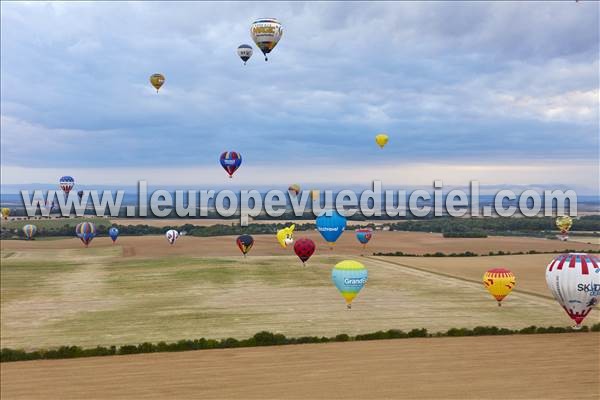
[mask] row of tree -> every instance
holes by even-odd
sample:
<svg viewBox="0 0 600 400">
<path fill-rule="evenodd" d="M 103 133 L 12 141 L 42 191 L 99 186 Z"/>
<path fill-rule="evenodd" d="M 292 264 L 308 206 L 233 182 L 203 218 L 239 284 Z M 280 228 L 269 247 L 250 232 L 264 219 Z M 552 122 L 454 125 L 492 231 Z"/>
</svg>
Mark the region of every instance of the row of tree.
<svg viewBox="0 0 600 400">
<path fill-rule="evenodd" d="M 394 231 L 409 231 L 442 233 L 447 238 L 463 237 L 470 238 L 484 238 L 490 235 L 517 236 L 546 236 L 553 237 L 557 233 L 553 218 L 549 217 L 515 218 L 473 218 L 469 219 L 461 218 L 441 217 L 433 219 L 386 223 L 382 225 L 382 229 Z M 219 224 L 207 226 L 202 226 L 191 224 L 177 225 L 177 220 L 173 219 L 173 225 L 161 227 L 146 225 L 115 225 L 122 235 L 146 235 L 163 234 L 170 229 L 175 229 L 188 235 L 201 237 L 245 234 L 271 234 L 284 227 L 287 223 L 275 223 L 265 224 L 253 223 L 241 228 L 238 221 L 233 221 L 229 224 Z M 583 231 L 588 236 L 600 236 L 600 216 L 584 216 L 576 220 L 574 227 L 578 231 Z M 74 223 L 66 219 L 64 225 L 48 227 L 40 226 L 38 230 L 37 236 L 72 236 L 74 232 Z M 0 233 L 2 240 L 24 236 L 20 230 L 3 226 Z M 296 224 L 296 231 L 316 230 L 316 225 L 312 222 Z M 98 234 L 105 235 L 111 226 L 110 220 L 96 225 Z M 375 228 L 374 223 L 364 225 Z M 358 226 L 348 226 L 350 231 Z"/>
<path fill-rule="evenodd" d="M 98 346 L 94 348 L 84 349 L 78 346 L 63 346 L 53 350 L 38 350 L 29 352 L 7 348 L 0 349 L 0 362 L 6 362 L 45 359 L 59 359 L 101 356 L 183 351 L 246 347 L 336 342 L 378 340 L 423 337 L 443 337 L 536 334 L 600 331 L 600 322 L 590 327 L 584 326 L 579 330 L 574 330 L 569 327 L 540 327 L 532 326 L 521 329 L 514 329 L 500 328 L 493 326 L 481 326 L 473 328 L 452 328 L 444 332 L 430 333 L 425 329 L 414 329 L 408 332 L 394 329 L 353 336 L 342 334 L 332 337 L 307 336 L 296 338 L 288 338 L 282 334 L 276 334 L 266 331 L 259 332 L 250 338 L 241 340 L 230 338 L 218 340 L 201 338 L 193 340 L 182 340 L 172 343 L 160 342 L 156 344 L 147 342 L 136 345 L 113 346 L 107 347 Z"/>
<path fill-rule="evenodd" d="M 591 253 L 595 253 L 598 251 L 592 249 L 583 251 L 579 250 L 565 249 L 564 250 L 544 251 L 530 250 L 525 252 L 521 251 L 517 252 L 501 251 L 496 251 L 498 252 L 491 251 L 486 254 L 480 254 L 468 251 L 457 253 L 446 253 L 440 252 L 420 254 L 405 253 L 401 251 L 391 252 L 377 252 L 372 254 L 375 256 L 387 256 L 410 257 L 467 257 L 490 256 L 516 255 L 547 254 L 558 254 L 576 252 Z"/>
</svg>

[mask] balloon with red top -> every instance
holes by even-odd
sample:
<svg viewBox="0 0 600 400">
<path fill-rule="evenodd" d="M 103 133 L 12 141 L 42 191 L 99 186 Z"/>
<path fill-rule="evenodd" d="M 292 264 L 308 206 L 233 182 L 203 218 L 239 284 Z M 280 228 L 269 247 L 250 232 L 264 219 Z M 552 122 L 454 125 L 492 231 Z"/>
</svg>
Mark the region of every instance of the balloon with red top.
<svg viewBox="0 0 600 400">
<path fill-rule="evenodd" d="M 575 329 L 579 329 L 582 322 L 600 300 L 600 259 L 594 255 L 583 253 L 569 253 L 559 255 L 547 266 L 546 273 L 546 281 L 549 289 L 557 301 L 563 308 L 567 314 L 576 324 Z"/>
</svg>

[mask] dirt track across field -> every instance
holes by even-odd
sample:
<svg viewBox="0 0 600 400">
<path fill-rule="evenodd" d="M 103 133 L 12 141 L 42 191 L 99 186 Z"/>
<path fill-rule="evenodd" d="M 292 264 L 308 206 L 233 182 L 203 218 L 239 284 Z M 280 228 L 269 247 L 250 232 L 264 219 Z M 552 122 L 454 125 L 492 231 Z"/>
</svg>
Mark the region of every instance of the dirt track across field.
<svg viewBox="0 0 600 400">
<path fill-rule="evenodd" d="M 1 372 L 1 394 L 3 399 L 259 399 L 496 399 L 597 399 L 600 394 L 600 333 L 580 333 L 516 336 L 412 339 L 256 348 L 199 351 L 67 360 L 32 361 L 2 364 Z"/>
</svg>

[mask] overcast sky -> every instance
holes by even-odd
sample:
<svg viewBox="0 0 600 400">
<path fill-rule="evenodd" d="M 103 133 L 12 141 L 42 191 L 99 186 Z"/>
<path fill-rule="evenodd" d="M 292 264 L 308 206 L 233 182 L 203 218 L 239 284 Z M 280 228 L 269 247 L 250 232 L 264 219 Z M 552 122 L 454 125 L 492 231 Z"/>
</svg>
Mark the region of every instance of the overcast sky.
<svg viewBox="0 0 600 400">
<path fill-rule="evenodd" d="M 593 193 L 599 189 L 599 2 L 396 3 L 204 3 L 182 2 L 19 3 L 1 2 L 1 159 L 3 184 L 54 183 L 60 175 L 72 174 L 79 183 L 129 185 L 146 178 L 151 184 L 204 185 L 223 183 L 227 176 L 218 163 L 218 155 L 227 149 L 242 152 L 243 165 L 233 178 L 244 185 L 298 183 L 368 184 L 373 178 L 397 185 L 428 185 L 436 178 L 453 185 L 467 185 L 472 178 L 491 185 L 568 185 Z M 257 48 L 246 66 L 236 57 L 237 45 L 252 44 L 248 29 L 254 18 L 277 17 L 284 26 L 284 35 L 266 63 Z M 147 80 L 156 71 L 166 75 L 166 83 L 157 95 Z M 390 134 L 390 142 L 383 151 L 376 146 L 374 136 L 381 131 Z"/>
</svg>

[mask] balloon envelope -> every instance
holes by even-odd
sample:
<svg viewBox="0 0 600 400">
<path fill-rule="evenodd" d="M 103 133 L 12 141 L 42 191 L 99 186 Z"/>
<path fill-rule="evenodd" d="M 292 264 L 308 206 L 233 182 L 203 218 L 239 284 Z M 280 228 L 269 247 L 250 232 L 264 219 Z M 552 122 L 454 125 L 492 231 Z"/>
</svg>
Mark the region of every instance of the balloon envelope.
<svg viewBox="0 0 600 400">
<path fill-rule="evenodd" d="M 225 151 L 220 156 L 220 164 L 225 170 L 228 174 L 231 179 L 235 172 L 240 166 L 242 162 L 242 157 L 238 152 L 232 151 Z"/>
<path fill-rule="evenodd" d="M 26 224 L 28 225 L 23 226 L 22 230 L 27 240 L 31 239 L 35 235 L 37 231 L 37 227 L 36 226 L 31 224 Z"/>
<path fill-rule="evenodd" d="M 291 196 L 298 196 L 301 191 L 301 189 L 299 185 L 297 184 L 293 184 L 288 187 L 288 192 L 289 192 Z"/>
<path fill-rule="evenodd" d="M 2 208 L 1 213 L 3 218 L 6 220 L 10 214 L 10 209 L 8 208 Z"/>
<path fill-rule="evenodd" d="M 108 232 L 109 235 L 113 242 L 114 243 L 118 237 L 119 233 L 119 230 L 115 227 L 111 227 Z"/>
<path fill-rule="evenodd" d="M 245 256 L 251 249 L 254 243 L 254 238 L 250 235 L 245 234 L 240 236 L 236 239 L 236 243 L 241 251 L 244 255 Z"/>
<path fill-rule="evenodd" d="M 168 230 L 165 235 L 166 239 L 168 240 L 169 244 L 173 245 L 178 238 L 179 236 L 179 232 L 175 230 Z"/>
<path fill-rule="evenodd" d="M 60 178 L 59 183 L 60 188 L 68 195 L 75 183 L 74 178 L 70 176 L 64 176 Z"/>
<path fill-rule="evenodd" d="M 355 230 L 357 240 L 362 244 L 366 244 L 371 240 L 372 236 L 372 229 L 366 228 L 362 229 L 356 229 L 356 232 Z"/>
<path fill-rule="evenodd" d="M 299 257 L 303 264 L 310 259 L 314 252 L 316 248 L 315 243 L 311 239 L 307 238 L 301 238 L 296 240 L 294 244 L 294 250 L 295 254 Z"/>
<path fill-rule="evenodd" d="M 259 19 L 253 22 L 250 29 L 251 36 L 258 48 L 262 51 L 265 56 L 265 62 L 267 59 L 267 54 L 270 53 L 280 40 L 283 33 L 282 26 L 278 20 L 273 18 L 262 18 L 264 19 Z"/>
<path fill-rule="evenodd" d="M 162 74 L 158 73 L 156 73 L 150 76 L 150 82 L 152 86 L 156 89 L 157 93 L 164 83 L 165 82 L 165 78 Z"/>
<path fill-rule="evenodd" d="M 286 247 L 294 242 L 293 233 L 295 228 L 295 224 L 292 224 L 291 226 L 283 228 L 277 231 L 277 232 L 276 236 L 278 241 L 282 248 L 286 248 Z"/>
<path fill-rule="evenodd" d="M 516 279 L 514 275 L 510 270 L 502 268 L 494 268 L 486 272 L 483 277 L 483 283 L 490 294 L 498 301 L 498 305 L 513 289 L 516 283 Z"/>
<path fill-rule="evenodd" d="M 368 277 L 367 269 L 359 262 L 352 260 L 344 260 L 335 265 L 332 271 L 332 281 L 345 300 L 349 308 L 353 300 L 364 286 L 366 284 Z"/>
<path fill-rule="evenodd" d="M 331 210 L 323 213 L 316 219 L 316 223 L 317 229 L 326 241 L 332 245 L 337 241 L 344 231 L 346 227 L 346 218 L 340 214 L 335 210 Z"/>
<path fill-rule="evenodd" d="M 82 222 L 77 225 L 75 230 L 77 237 L 81 240 L 83 244 L 87 247 L 91 241 L 92 241 L 96 234 L 96 228 L 94 224 L 90 222 Z"/>
<path fill-rule="evenodd" d="M 569 317 L 579 326 L 581 323 L 599 301 L 600 297 L 600 259 L 594 255 L 582 253 L 570 253 L 557 256 L 548 266 L 546 270 L 546 280 L 549 290 L 557 301 L 563 308 Z"/>
<path fill-rule="evenodd" d="M 253 51 L 252 47 L 246 44 L 241 44 L 237 49 L 237 53 L 240 58 L 244 61 L 244 65 L 250 59 L 253 53 Z"/>
<path fill-rule="evenodd" d="M 388 135 L 384 134 L 377 134 L 375 138 L 376 143 L 382 148 L 387 144 L 389 139 Z"/>
</svg>

